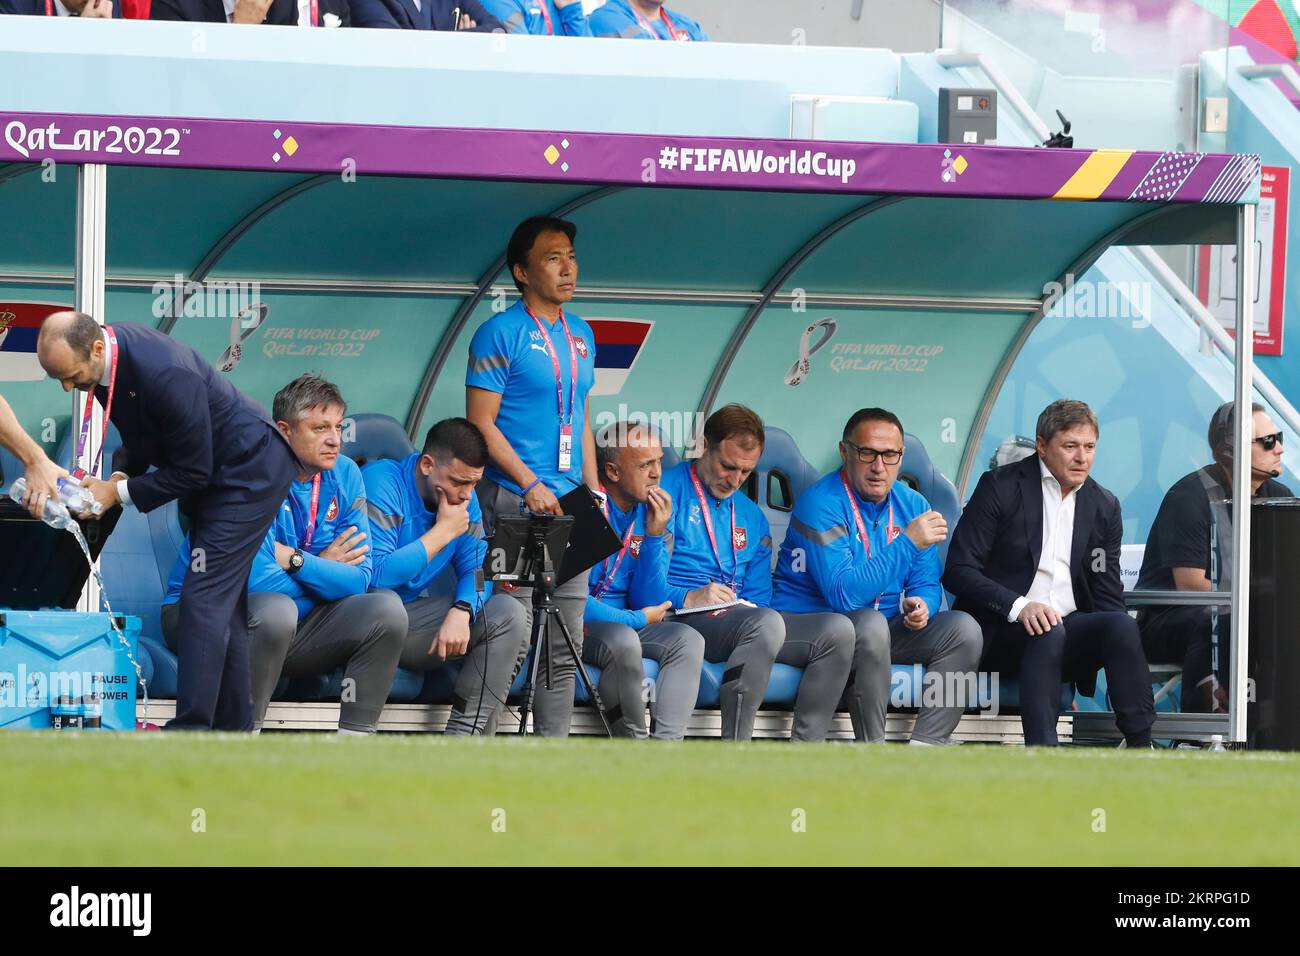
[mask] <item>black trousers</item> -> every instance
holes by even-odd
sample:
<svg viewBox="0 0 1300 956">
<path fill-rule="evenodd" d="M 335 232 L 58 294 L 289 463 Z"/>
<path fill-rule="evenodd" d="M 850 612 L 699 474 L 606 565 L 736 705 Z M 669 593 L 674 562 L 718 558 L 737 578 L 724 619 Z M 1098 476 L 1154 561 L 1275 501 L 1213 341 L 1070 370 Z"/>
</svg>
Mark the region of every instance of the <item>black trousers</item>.
<svg viewBox="0 0 1300 956">
<path fill-rule="evenodd" d="M 1149 747 L 1152 727 L 1155 715 L 1150 675 L 1136 622 L 1125 612 L 1075 612 L 1044 635 L 1030 636 L 1021 624 L 984 620 L 985 651 L 981 668 L 1005 676 L 1019 676 L 1022 723 L 1026 745 L 1057 745 L 1056 724 L 1060 714 L 1060 684 L 1074 675 L 1093 674 L 1101 667 L 1105 672 L 1117 725 L 1130 747 Z"/>
<path fill-rule="evenodd" d="M 1180 708 L 1182 712 L 1210 712 L 1214 705 L 1213 688 L 1208 680 L 1213 673 L 1219 687 L 1229 687 L 1231 618 L 1226 612 L 1218 616 L 1219 635 L 1217 668 L 1214 664 L 1214 639 L 1210 607 L 1171 607 L 1146 609 L 1138 618 L 1147 659 L 1158 662 L 1182 662 L 1183 668 Z"/>
<path fill-rule="evenodd" d="M 250 674 L 247 585 L 252 562 L 297 473 L 299 464 L 285 440 L 268 425 L 265 434 L 242 459 L 220 465 L 209 487 L 188 501 L 191 557 L 178 604 L 177 631 L 178 676 L 176 717 L 166 725 L 166 730 L 253 730 L 254 722 Z"/>
</svg>

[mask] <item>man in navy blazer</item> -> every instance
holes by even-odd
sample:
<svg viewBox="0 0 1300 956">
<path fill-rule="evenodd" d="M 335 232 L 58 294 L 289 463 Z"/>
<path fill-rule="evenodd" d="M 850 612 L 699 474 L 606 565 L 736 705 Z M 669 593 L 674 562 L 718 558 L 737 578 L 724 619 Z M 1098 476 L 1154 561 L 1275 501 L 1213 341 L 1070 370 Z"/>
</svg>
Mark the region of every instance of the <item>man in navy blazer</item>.
<svg viewBox="0 0 1300 956">
<path fill-rule="evenodd" d="M 149 19 L 192 22 L 262 24 L 300 26 L 300 16 L 311 17 L 311 6 L 306 6 L 301 14 L 298 0 L 152 0 Z M 317 0 L 314 27 L 346 27 L 351 26 L 349 0 Z"/>
<path fill-rule="evenodd" d="M 1130 747 L 1150 747 L 1154 708 L 1149 671 L 1135 621 L 1125 611 L 1120 571 L 1122 516 L 1118 499 L 1089 476 L 1098 437 L 1097 419 L 1083 402 L 1064 400 L 1051 403 L 1037 419 L 1036 455 L 984 474 L 965 508 L 950 543 L 942 584 L 956 596 L 955 608 L 972 614 L 984 629 L 984 669 L 1019 676 L 1022 722 L 1026 744 L 1055 745 L 1062 680 L 1072 680 L 1091 695 L 1097 669 L 1104 667 L 1118 726 Z"/>
<path fill-rule="evenodd" d="M 428 30 L 500 33 L 506 32 L 504 24 L 487 10 L 479 0 L 351 0 L 352 25 L 357 27 Z M 458 14 L 466 25 L 456 27 L 456 19 Z"/>
<path fill-rule="evenodd" d="M 146 513 L 174 499 L 189 520 L 192 557 L 179 602 L 177 709 L 168 729 L 252 730 L 253 722 L 249 660 L 247 581 L 252 561 L 300 466 L 265 410 L 237 390 L 192 348 L 151 328 L 130 322 L 104 329 L 82 312 L 59 312 L 46 319 L 38 336 L 37 353 L 41 366 L 67 390 L 92 390 L 118 429 L 123 443 L 113 458 L 114 473 L 108 480 L 83 480 L 106 511 L 120 503 Z"/>
<path fill-rule="evenodd" d="M 0 0 L 0 15 L 6 14 L 40 16 L 68 16 L 86 19 L 95 18 L 121 18 L 120 0 Z"/>
</svg>

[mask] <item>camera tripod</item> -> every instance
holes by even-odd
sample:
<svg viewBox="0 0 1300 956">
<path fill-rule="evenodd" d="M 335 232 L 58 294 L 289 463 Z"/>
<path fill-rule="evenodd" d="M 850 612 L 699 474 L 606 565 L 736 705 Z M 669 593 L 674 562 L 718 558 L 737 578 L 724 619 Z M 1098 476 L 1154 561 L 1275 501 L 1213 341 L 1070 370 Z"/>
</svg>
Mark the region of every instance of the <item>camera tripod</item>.
<svg viewBox="0 0 1300 956">
<path fill-rule="evenodd" d="M 583 662 L 554 597 L 556 586 L 556 571 L 546 545 L 547 525 L 535 524 L 529 528 L 526 556 L 521 559 L 524 567 L 533 573 L 520 576 L 532 589 L 531 601 L 533 612 L 529 646 L 534 649 L 525 701 L 520 710 L 518 735 L 526 735 L 528 726 L 528 716 L 533 709 L 541 657 L 546 655 L 547 673 L 546 684 L 549 691 L 553 670 L 552 623 L 558 624 L 565 643 L 575 663 L 576 670 L 600 719 L 607 736 L 612 737 L 612 731 L 599 694 Z"/>
</svg>

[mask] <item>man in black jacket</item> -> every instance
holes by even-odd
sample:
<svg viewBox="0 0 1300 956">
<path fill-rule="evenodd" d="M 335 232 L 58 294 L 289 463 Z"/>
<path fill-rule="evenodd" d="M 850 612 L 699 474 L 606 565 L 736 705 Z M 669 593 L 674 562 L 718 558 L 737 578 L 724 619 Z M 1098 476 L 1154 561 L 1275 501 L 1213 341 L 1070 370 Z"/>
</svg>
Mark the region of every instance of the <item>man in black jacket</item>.
<svg viewBox="0 0 1300 956">
<path fill-rule="evenodd" d="M 121 18 L 120 4 L 114 0 L 0 0 L 0 14 L 8 14 L 55 17 L 78 17 L 83 19 L 100 18 Z"/>
<path fill-rule="evenodd" d="M 984 474 L 962 515 L 951 541 L 943 583 L 957 598 L 955 608 L 972 614 L 984 629 L 984 669 L 1019 675 L 1022 721 L 1026 744 L 1055 745 L 1062 680 L 1073 680 L 1090 693 L 1097 669 L 1104 666 L 1118 726 L 1130 747 L 1149 747 L 1154 708 L 1149 673 L 1135 621 L 1126 613 L 1120 574 L 1122 516 L 1117 498 L 1089 477 L 1098 438 L 1097 419 L 1086 403 L 1064 400 L 1051 403 L 1038 418 L 1035 456 Z"/>
<path fill-rule="evenodd" d="M 357 27 L 498 33 L 506 32 L 504 25 L 484 7 L 480 0 L 351 0 L 353 25 Z"/>
<path fill-rule="evenodd" d="M 1148 536 L 1136 590 L 1227 591 L 1232 588 L 1232 494 L 1235 428 L 1233 401 L 1220 406 L 1211 419 L 1207 435 L 1214 462 L 1181 478 L 1166 493 Z M 1226 711 L 1228 704 L 1231 618 L 1226 609 L 1191 605 L 1144 607 L 1137 617 L 1148 659 L 1180 661 L 1183 666 L 1180 710 L 1187 712 Z M 1256 498 L 1292 497 L 1290 488 L 1276 480 L 1282 473 L 1283 435 L 1260 404 L 1252 405 L 1253 440 L 1251 447 L 1251 495 Z"/>
<path fill-rule="evenodd" d="M 349 0 L 152 0 L 150 19 L 195 22 L 283 25 L 290 26 L 311 25 L 317 27 L 347 27 L 351 25 Z"/>
<path fill-rule="evenodd" d="M 102 327 L 80 312 L 59 312 L 45 319 L 36 348 L 41 366 L 67 390 L 92 390 L 121 436 L 122 446 L 113 457 L 114 474 L 105 481 L 89 476 L 82 481 L 106 511 L 120 504 L 146 513 L 174 499 L 190 521 L 191 561 L 179 600 L 177 709 L 168 729 L 252 730 L 253 722 L 249 654 L 247 582 L 252 561 L 301 466 L 265 410 L 237 390 L 192 348 L 136 322 Z M 72 422 L 84 437 L 86 422 Z M 86 438 L 77 439 L 78 458 Z"/>
</svg>

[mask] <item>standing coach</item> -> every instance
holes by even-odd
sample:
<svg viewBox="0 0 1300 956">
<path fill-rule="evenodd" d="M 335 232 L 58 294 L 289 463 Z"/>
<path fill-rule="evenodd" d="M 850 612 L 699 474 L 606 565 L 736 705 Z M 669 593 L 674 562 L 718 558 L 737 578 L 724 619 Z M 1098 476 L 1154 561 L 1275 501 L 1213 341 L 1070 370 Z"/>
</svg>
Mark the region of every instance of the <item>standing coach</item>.
<svg viewBox="0 0 1300 956">
<path fill-rule="evenodd" d="M 253 726 L 249 657 L 247 582 L 252 561 L 300 466 L 291 450 L 261 407 L 238 391 L 194 350 L 142 324 L 100 327 L 88 314 L 60 311 L 45 320 L 37 342 L 38 359 L 46 372 L 68 390 L 91 390 L 121 434 L 122 446 L 114 455 L 114 473 L 107 481 L 89 477 L 83 481 L 105 510 L 120 504 L 147 513 L 174 499 L 189 520 L 194 559 L 184 580 L 178 611 L 178 682 L 176 716 L 166 728 L 249 731 Z M 76 446 L 79 458 L 85 444 L 90 410 L 89 395 Z"/>
<path fill-rule="evenodd" d="M 477 491 L 488 536 L 493 535 L 498 514 L 517 515 L 524 511 L 562 515 L 559 498 L 582 483 L 598 491 L 594 437 L 588 425 L 588 396 L 595 381 L 595 346 L 593 330 L 580 317 L 563 310 L 575 293 L 578 267 L 574 244 L 576 225 L 550 217 L 533 217 L 519 224 L 508 242 L 506 261 L 522 300 L 482 324 L 471 340 L 467 374 L 467 419 L 479 428 L 488 444 L 489 459 Z M 544 655 L 537 671 L 536 726 L 541 736 L 567 736 L 570 727 L 576 663 L 556 630 L 551 636 L 551 655 Z M 555 600 L 580 654 L 589 574 L 585 571 L 555 589 Z M 510 593 L 523 602 L 531 629 L 531 588 L 516 588 Z"/>
</svg>

